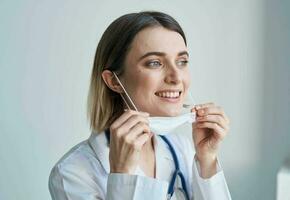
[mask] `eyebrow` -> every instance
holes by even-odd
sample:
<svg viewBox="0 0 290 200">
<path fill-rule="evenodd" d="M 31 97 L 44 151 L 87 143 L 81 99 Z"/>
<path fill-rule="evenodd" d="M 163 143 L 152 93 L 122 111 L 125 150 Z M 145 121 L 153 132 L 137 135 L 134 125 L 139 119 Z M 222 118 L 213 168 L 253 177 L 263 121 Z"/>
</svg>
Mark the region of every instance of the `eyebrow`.
<svg viewBox="0 0 290 200">
<path fill-rule="evenodd" d="M 139 61 L 145 58 L 146 57 L 153 55 L 159 56 L 163 56 L 163 57 L 167 54 L 163 52 L 149 52 L 140 57 L 138 61 Z M 182 51 L 178 53 L 178 56 L 187 55 L 189 58 L 189 53 L 186 51 Z"/>
</svg>

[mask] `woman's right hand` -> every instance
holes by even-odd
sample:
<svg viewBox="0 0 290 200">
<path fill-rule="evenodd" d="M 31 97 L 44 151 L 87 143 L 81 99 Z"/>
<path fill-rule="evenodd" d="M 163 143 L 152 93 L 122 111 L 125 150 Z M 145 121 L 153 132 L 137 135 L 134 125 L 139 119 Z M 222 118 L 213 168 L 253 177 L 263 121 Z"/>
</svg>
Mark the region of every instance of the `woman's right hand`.
<svg viewBox="0 0 290 200">
<path fill-rule="evenodd" d="M 134 174 L 135 170 L 138 165 L 140 157 L 140 152 L 144 144 L 151 138 L 152 134 L 149 128 L 148 113 L 134 111 L 132 110 L 126 110 L 123 114 L 112 123 L 110 127 L 110 151 L 109 155 L 110 167 L 110 173 L 121 173 Z"/>
</svg>

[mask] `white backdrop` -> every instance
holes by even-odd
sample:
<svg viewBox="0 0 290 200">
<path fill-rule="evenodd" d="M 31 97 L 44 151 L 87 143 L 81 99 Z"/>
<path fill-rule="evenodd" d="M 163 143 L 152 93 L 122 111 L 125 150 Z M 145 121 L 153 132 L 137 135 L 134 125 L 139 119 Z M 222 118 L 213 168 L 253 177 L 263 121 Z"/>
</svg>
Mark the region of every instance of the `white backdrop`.
<svg viewBox="0 0 290 200">
<path fill-rule="evenodd" d="M 90 74 L 96 47 L 102 33 L 113 20 L 126 13 L 144 10 L 156 10 L 166 12 L 176 18 L 182 26 L 187 36 L 190 53 L 190 62 L 192 81 L 192 93 L 196 102 L 201 103 L 212 101 L 222 106 L 231 119 L 231 127 L 230 134 L 224 142 L 220 155 L 221 160 L 233 199 L 238 200 L 271 200 L 275 198 L 276 188 L 276 174 L 282 162 L 290 153 L 290 107 L 290 36 L 290 2 L 286 0 L 266 1 L 259 0 L 179 1 L 152 0 L 142 1 L 102 1 L 92 0 L 82 1 L 30 0 L 22 1 L 0 0 L 0 161 L 0 199 L 10 200 L 27 199 L 31 200 L 50 199 L 47 183 L 50 170 L 57 160 L 74 145 L 87 138 L 90 133 L 86 117 L 86 100 Z"/>
</svg>

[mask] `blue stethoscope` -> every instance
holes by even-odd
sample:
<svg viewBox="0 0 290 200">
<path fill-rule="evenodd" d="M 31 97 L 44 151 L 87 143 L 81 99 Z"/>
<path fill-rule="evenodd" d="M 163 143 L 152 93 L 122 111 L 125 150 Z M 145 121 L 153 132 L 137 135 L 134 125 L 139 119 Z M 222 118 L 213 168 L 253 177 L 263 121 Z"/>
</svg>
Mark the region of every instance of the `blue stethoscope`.
<svg viewBox="0 0 290 200">
<path fill-rule="evenodd" d="M 178 158 L 172 144 L 171 143 L 164 135 L 159 135 L 164 142 L 168 145 L 169 149 L 174 161 L 175 169 L 170 182 L 169 185 L 167 193 L 167 199 L 171 199 L 171 196 L 172 198 L 174 192 L 174 188 L 175 182 L 178 176 L 180 177 L 181 182 L 183 191 L 186 198 L 188 200 L 190 199 L 189 196 L 188 190 L 187 190 L 185 178 L 183 174 L 180 169 Z M 106 137 L 109 144 L 110 138 L 110 134 L 109 129 L 106 129 L 105 132 Z"/>
</svg>

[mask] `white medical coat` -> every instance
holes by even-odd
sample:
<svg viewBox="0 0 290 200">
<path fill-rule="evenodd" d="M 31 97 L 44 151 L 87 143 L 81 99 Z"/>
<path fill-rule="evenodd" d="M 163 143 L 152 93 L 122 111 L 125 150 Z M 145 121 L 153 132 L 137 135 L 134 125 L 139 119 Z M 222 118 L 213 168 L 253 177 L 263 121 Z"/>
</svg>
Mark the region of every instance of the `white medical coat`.
<svg viewBox="0 0 290 200">
<path fill-rule="evenodd" d="M 159 137 L 154 135 L 154 143 L 156 163 L 156 178 L 147 177 L 138 166 L 134 175 L 115 173 L 110 173 L 109 156 L 109 148 L 105 133 L 96 134 L 92 132 L 91 136 L 86 140 L 80 143 L 74 147 L 60 159 L 52 169 L 49 179 L 49 188 L 51 196 L 53 200 L 150 200 L 163 200 L 167 198 L 167 191 L 170 180 L 175 168 L 172 156 L 166 143 Z M 190 198 L 196 200 L 231 200 L 231 198 L 225 178 L 219 160 L 217 166 L 218 172 L 209 179 L 203 179 L 200 175 L 200 170 L 198 161 L 194 157 L 195 154 L 192 139 L 183 135 L 173 134 L 166 136 L 172 144 L 178 156 L 180 166 L 187 182 Z M 171 199 L 183 199 L 180 192 L 181 184 L 179 178 L 176 182 L 175 191 Z"/>
</svg>

